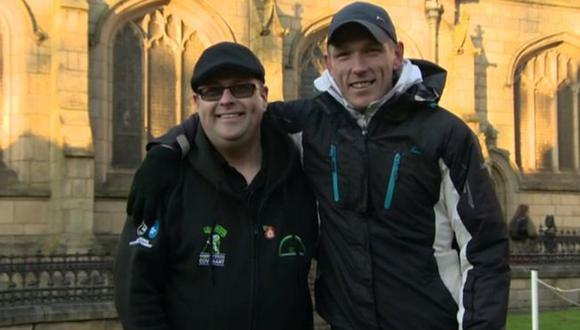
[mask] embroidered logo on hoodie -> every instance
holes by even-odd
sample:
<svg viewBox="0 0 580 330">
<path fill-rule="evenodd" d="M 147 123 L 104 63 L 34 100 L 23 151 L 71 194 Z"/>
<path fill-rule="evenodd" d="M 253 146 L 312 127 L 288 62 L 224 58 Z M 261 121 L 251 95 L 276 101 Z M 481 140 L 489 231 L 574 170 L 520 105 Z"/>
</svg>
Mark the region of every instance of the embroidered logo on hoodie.
<svg viewBox="0 0 580 330">
<path fill-rule="evenodd" d="M 129 242 L 129 246 L 137 245 L 152 249 L 153 245 L 151 241 L 155 239 L 159 233 L 160 221 L 156 220 L 152 226 L 148 227 L 144 222 L 138 227 L 136 232 L 138 237 L 133 241 Z"/>
<path fill-rule="evenodd" d="M 147 224 L 143 221 L 139 227 L 138 226 L 136 233 L 137 231 L 137 236 L 142 236 L 148 229 L 148 228 Z"/>
<path fill-rule="evenodd" d="M 304 256 L 306 249 L 299 235 L 286 235 L 280 242 L 278 253 L 279 257 L 301 256 Z"/>
<path fill-rule="evenodd" d="M 199 256 L 198 266 L 210 266 L 210 259 L 211 261 L 211 266 L 224 267 L 225 263 L 226 254 L 221 252 L 221 244 L 223 240 L 227 235 L 228 231 L 223 226 L 219 225 L 215 225 L 214 227 L 208 226 L 203 227 L 204 234 L 208 235 L 205 245 L 202 251 Z"/>
<path fill-rule="evenodd" d="M 274 226 L 268 225 L 263 225 L 264 237 L 269 240 L 271 240 L 275 238 L 277 236 L 276 229 Z"/>
</svg>

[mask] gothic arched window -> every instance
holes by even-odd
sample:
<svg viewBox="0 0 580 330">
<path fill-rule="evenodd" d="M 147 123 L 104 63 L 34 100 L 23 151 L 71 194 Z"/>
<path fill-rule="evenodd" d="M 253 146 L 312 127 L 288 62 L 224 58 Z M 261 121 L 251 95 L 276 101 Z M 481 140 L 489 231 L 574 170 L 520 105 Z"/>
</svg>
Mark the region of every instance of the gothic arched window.
<svg viewBox="0 0 580 330">
<path fill-rule="evenodd" d="M 301 98 L 309 98 L 315 96 L 317 92 L 314 87 L 313 81 L 319 77 L 321 73 L 325 70 L 324 57 L 324 47 L 326 47 L 326 42 L 325 33 L 319 33 L 312 37 L 313 41 L 305 50 L 300 62 L 300 78 L 299 93 Z"/>
<path fill-rule="evenodd" d="M 143 147 L 146 142 L 161 135 L 192 112 L 191 103 L 191 92 L 189 88 L 189 80 L 193 66 L 203 48 L 194 31 L 181 20 L 167 13 L 163 9 L 159 9 L 125 23 L 118 31 L 114 39 L 113 56 L 113 103 L 112 164 L 114 168 L 129 169 L 137 167 L 142 157 Z"/>
<path fill-rule="evenodd" d="M 4 102 L 4 87 L 3 74 L 4 70 L 3 63 L 3 41 L 2 34 L 0 31 L 0 167 L 4 166 L 3 165 L 3 160 L 2 143 L 1 139 L 4 132 L 4 123 L 3 119 L 4 117 L 3 113 L 4 109 L 3 110 Z"/>
<path fill-rule="evenodd" d="M 168 44 L 160 42 L 154 42 L 149 51 L 148 71 L 149 75 L 148 84 L 148 114 L 147 118 L 148 138 L 158 137 L 171 127 L 176 123 L 175 113 L 176 105 L 176 83 L 175 56 L 171 48 Z"/>
<path fill-rule="evenodd" d="M 193 33 L 187 41 L 186 41 L 182 55 L 182 75 L 183 79 L 181 79 L 182 84 L 181 88 L 182 110 L 182 118 L 188 117 L 193 111 L 192 93 L 189 80 L 192 74 L 192 70 L 203 49 L 205 48 L 196 37 Z"/>
<path fill-rule="evenodd" d="M 112 160 L 113 166 L 121 168 L 134 168 L 141 162 L 141 155 L 138 151 L 142 149 L 142 132 L 143 122 L 142 117 L 143 105 L 142 48 L 138 30 L 130 21 L 119 31 L 115 39 L 113 54 L 113 126 L 113 149 Z"/>
<path fill-rule="evenodd" d="M 579 98 L 580 74 L 579 70 L 580 58 L 577 48 L 565 43 L 561 43 L 555 47 L 541 50 L 533 54 L 520 64 L 516 70 L 514 92 L 515 104 L 516 142 L 516 161 L 524 173 L 569 173 L 580 174 L 580 113 Z"/>
</svg>

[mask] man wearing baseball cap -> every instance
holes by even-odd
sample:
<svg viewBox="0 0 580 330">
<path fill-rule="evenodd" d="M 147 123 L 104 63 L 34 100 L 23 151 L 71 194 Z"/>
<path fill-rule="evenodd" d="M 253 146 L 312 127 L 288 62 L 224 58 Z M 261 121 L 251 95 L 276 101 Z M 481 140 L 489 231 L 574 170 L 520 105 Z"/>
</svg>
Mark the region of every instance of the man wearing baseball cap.
<svg viewBox="0 0 580 330">
<path fill-rule="evenodd" d="M 312 330 L 313 314 L 307 280 L 307 276 L 317 234 L 315 202 L 301 167 L 298 150 L 288 136 L 262 115 L 266 108 L 268 91 L 264 83 L 264 68 L 254 54 L 244 46 L 235 43 L 223 42 L 206 49 L 196 63 L 191 81 L 199 116 L 189 153 L 174 169 L 176 179 L 162 197 L 163 210 L 152 224 L 142 223 L 137 229 L 129 218 L 122 233 L 115 269 L 115 301 L 124 329 L 193 329 Z"/>
<path fill-rule="evenodd" d="M 404 59 L 404 45 L 399 41 L 391 18 L 382 7 L 363 2 L 355 2 L 337 11 L 330 24 L 325 62 L 327 69 L 314 83 L 321 93 L 313 99 L 270 104 L 266 116 L 277 117 L 289 133 L 302 133 L 303 165 L 317 197 L 321 229 L 318 248 L 318 273 L 315 287 L 317 310 L 330 324 L 333 329 L 383 329 L 396 330 L 419 329 L 501 329 L 505 326 L 510 276 L 506 227 L 476 136 L 463 121 L 437 104 L 445 83 L 445 70 L 426 61 Z M 128 206 L 139 212 L 139 200 L 151 199 L 155 194 L 137 198 L 146 189 L 136 185 Z M 174 142 L 181 133 L 174 131 L 163 142 L 184 154 L 188 151 Z M 149 173 L 137 172 L 136 182 L 144 182 Z M 196 122 L 195 116 L 185 122 Z M 160 161 L 157 168 L 168 164 Z"/>
</svg>

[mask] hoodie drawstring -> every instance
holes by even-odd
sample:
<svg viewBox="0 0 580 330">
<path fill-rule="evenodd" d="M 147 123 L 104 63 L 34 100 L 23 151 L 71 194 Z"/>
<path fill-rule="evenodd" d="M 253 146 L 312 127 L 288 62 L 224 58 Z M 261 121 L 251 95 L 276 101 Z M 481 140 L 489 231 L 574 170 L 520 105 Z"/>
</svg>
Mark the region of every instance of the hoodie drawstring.
<svg viewBox="0 0 580 330">
<path fill-rule="evenodd" d="M 209 261 L 211 283 L 213 289 L 215 286 L 215 275 L 213 257 L 214 259 L 214 234 L 217 224 L 217 215 L 219 203 L 219 199 L 220 183 L 216 183 L 215 192 L 214 204 L 212 208 L 214 216 L 210 233 L 209 246 L 210 250 Z"/>
</svg>

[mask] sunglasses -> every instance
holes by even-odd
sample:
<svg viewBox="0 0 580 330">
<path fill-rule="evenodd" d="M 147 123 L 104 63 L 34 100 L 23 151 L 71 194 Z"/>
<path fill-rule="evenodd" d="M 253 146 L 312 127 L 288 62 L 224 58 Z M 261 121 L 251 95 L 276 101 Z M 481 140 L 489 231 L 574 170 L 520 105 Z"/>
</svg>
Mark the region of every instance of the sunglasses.
<svg viewBox="0 0 580 330">
<path fill-rule="evenodd" d="M 238 99 L 243 98 L 248 98 L 254 95 L 256 89 L 256 85 L 252 83 L 242 83 L 229 86 L 217 86 L 201 87 L 196 90 L 196 93 L 200 96 L 202 100 L 207 101 L 216 101 L 220 100 L 222 96 L 225 89 L 228 89 L 233 96 Z"/>
</svg>

